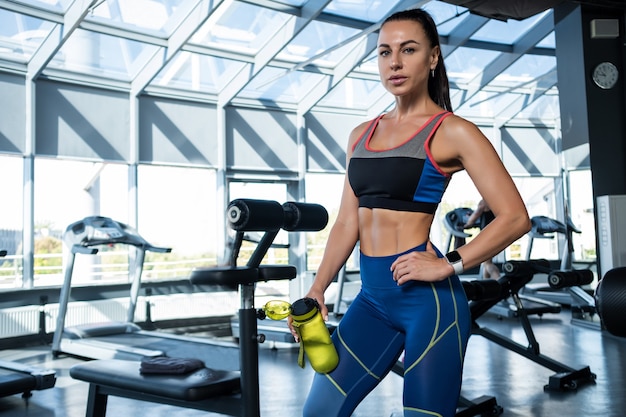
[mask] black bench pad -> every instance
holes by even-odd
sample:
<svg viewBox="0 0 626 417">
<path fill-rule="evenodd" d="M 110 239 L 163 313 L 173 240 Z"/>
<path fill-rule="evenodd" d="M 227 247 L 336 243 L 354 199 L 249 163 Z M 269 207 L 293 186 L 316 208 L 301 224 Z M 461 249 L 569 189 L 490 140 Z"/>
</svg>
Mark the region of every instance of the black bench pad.
<svg viewBox="0 0 626 417">
<path fill-rule="evenodd" d="M 219 267 L 197 268 L 191 272 L 190 280 L 192 284 L 199 285 L 215 285 L 230 286 L 234 288 L 238 285 L 246 285 L 273 280 L 290 280 L 296 277 L 297 271 L 295 267 L 291 265 L 261 265 L 257 268 L 244 266 L 236 267 Z"/>
<path fill-rule="evenodd" d="M 99 385 L 115 387 L 126 390 L 184 401 L 200 401 L 217 396 L 233 394 L 240 391 L 240 373 L 236 371 L 226 371 L 203 368 L 188 374 L 181 375 L 163 374 L 140 374 L 140 362 L 114 359 L 107 359 L 103 360 L 95 360 L 75 365 L 69 370 L 72 378 Z"/>
</svg>

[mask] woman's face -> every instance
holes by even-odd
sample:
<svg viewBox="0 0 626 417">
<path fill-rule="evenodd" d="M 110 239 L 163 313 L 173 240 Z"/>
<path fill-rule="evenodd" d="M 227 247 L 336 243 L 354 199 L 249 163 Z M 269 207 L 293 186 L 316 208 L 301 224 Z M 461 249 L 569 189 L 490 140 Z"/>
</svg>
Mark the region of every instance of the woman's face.
<svg viewBox="0 0 626 417">
<path fill-rule="evenodd" d="M 439 52 L 439 47 L 432 47 L 421 24 L 410 20 L 387 22 L 381 27 L 378 40 L 378 64 L 380 77 L 385 88 L 393 94 L 399 96 L 421 90 L 427 91 L 427 84 L 431 69 L 436 68 Z"/>
</svg>

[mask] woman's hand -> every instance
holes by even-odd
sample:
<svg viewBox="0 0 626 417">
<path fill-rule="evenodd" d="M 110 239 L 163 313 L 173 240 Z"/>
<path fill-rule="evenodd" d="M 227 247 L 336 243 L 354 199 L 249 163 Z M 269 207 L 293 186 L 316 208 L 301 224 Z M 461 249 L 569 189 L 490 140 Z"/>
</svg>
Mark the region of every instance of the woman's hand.
<svg viewBox="0 0 626 417">
<path fill-rule="evenodd" d="M 452 274 L 452 267 L 446 262 L 444 258 L 439 258 L 430 241 L 428 240 L 425 251 L 414 251 L 400 256 L 392 263 L 391 268 L 394 281 L 401 285 L 411 280 L 430 282 L 439 281 L 444 279 Z"/>
<path fill-rule="evenodd" d="M 325 303 L 324 293 L 315 291 L 316 290 L 311 289 L 304 298 L 311 298 L 316 299 L 319 305 L 320 311 L 324 321 L 328 321 L 328 309 Z M 287 320 L 288 326 L 293 337 L 296 342 L 299 342 L 299 338 L 297 333 L 293 325 L 293 319 L 290 314 Z"/>
</svg>

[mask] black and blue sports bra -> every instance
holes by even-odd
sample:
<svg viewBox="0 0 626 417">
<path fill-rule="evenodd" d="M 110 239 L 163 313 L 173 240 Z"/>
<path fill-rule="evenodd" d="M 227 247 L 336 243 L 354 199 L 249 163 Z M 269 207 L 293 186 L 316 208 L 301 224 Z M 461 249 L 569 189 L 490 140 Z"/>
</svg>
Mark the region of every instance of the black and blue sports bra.
<svg viewBox="0 0 626 417">
<path fill-rule="evenodd" d="M 369 147 L 370 141 L 382 115 L 372 121 L 353 146 L 353 153 L 348 166 L 348 181 L 359 200 L 359 207 L 376 208 L 434 214 L 449 182 L 451 176 L 441 170 L 430 153 L 429 142 L 445 117 L 450 116 L 451 112 L 444 111 L 433 116 L 411 137 L 399 146 L 384 150 L 374 150 Z"/>
</svg>

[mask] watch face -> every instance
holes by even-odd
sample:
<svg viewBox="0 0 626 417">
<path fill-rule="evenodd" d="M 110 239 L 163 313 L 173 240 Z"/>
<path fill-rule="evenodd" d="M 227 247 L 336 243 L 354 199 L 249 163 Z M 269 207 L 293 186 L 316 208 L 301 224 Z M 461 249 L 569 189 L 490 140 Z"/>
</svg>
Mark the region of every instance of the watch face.
<svg viewBox="0 0 626 417">
<path fill-rule="evenodd" d="M 609 62 L 603 62 L 596 66 L 593 72 L 592 76 L 593 80 L 597 86 L 603 89 L 609 89 L 613 87 L 617 83 L 618 77 L 618 71 L 617 67 L 613 64 Z"/>
<path fill-rule="evenodd" d="M 449 263 L 453 264 L 454 263 L 461 261 L 461 257 L 457 251 L 454 251 L 447 253 L 445 256 Z"/>
</svg>

